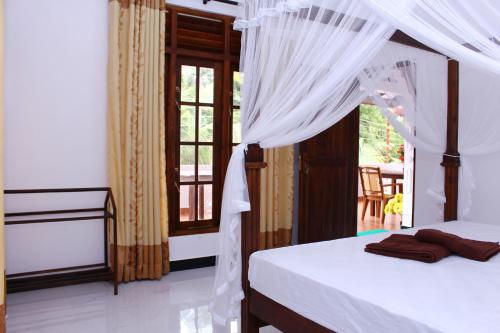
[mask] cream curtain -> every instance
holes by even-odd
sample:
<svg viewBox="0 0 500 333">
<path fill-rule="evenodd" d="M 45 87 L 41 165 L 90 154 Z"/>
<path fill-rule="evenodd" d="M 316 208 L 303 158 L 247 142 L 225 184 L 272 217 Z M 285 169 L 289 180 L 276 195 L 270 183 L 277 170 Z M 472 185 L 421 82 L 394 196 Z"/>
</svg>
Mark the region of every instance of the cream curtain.
<svg viewBox="0 0 500 333">
<path fill-rule="evenodd" d="M 164 81 L 165 0 L 109 0 L 108 112 L 108 149 L 109 181 L 116 198 L 118 214 L 118 250 L 119 281 L 129 281 L 140 279 L 157 279 L 169 271 L 167 207 L 165 167 Z"/>
<path fill-rule="evenodd" d="M 260 221 L 260 249 L 266 249 L 290 245 L 291 239 L 293 212 L 293 197 L 294 189 L 293 185 L 294 165 L 294 146 L 290 145 L 285 147 L 268 149 L 264 149 L 264 160 L 268 165 L 261 172 Z"/>
</svg>

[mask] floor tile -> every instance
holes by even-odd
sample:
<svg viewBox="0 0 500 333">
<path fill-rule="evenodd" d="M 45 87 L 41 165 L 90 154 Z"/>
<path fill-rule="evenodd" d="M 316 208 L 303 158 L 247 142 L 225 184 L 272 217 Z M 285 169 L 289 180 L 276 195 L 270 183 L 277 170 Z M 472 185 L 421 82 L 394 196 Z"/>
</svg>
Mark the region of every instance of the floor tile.
<svg viewBox="0 0 500 333">
<path fill-rule="evenodd" d="M 94 283 L 19 293 L 8 295 L 7 304 L 7 328 L 9 333 L 26 333 L 30 332 L 45 333 L 184 333 L 239 333 L 239 323 L 235 321 L 225 328 L 213 326 L 208 307 L 214 275 L 214 268 L 198 269 L 171 273 L 159 281 L 148 281 L 134 282 L 120 285 L 119 295 L 114 297 L 112 285 L 108 283 Z M 261 329 L 262 333 L 273 333 L 280 332 L 271 327 Z"/>
</svg>

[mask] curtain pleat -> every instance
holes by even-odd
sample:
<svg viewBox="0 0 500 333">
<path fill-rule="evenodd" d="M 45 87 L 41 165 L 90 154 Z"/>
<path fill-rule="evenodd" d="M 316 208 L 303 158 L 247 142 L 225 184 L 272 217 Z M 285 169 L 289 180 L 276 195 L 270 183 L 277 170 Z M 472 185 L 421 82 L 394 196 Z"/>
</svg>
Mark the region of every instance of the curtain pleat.
<svg viewBox="0 0 500 333">
<path fill-rule="evenodd" d="M 264 160 L 268 165 L 261 172 L 260 219 L 260 238 L 259 245 L 261 249 L 266 249 L 291 245 L 291 240 L 293 213 L 293 199 L 294 189 L 293 185 L 294 171 L 294 146 L 290 145 L 286 147 L 266 149 L 264 151 Z"/>
<path fill-rule="evenodd" d="M 117 201 L 118 219 L 118 275 L 120 281 L 131 281 L 141 279 L 158 279 L 169 271 L 168 231 L 167 210 L 164 105 L 164 73 L 165 5 L 163 0 L 109 0 L 109 7 L 108 116 L 108 148 L 109 180 Z"/>
</svg>

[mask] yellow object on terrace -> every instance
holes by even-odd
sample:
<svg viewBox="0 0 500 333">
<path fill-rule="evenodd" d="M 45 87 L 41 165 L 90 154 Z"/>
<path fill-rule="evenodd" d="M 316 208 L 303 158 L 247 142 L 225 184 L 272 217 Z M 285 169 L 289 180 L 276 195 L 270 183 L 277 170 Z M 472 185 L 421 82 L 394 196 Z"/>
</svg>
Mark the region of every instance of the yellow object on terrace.
<svg viewBox="0 0 500 333">
<path fill-rule="evenodd" d="M 390 199 L 386 205 L 384 209 L 385 214 L 399 214 L 401 215 L 403 211 L 403 194 L 399 193 L 397 193 L 394 198 Z"/>
</svg>

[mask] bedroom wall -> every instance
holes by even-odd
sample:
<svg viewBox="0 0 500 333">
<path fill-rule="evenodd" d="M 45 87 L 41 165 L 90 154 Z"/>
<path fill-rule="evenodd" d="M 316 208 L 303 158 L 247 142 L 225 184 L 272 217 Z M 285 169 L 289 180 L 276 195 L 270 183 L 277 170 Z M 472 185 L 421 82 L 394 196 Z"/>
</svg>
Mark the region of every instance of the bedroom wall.
<svg viewBox="0 0 500 333">
<path fill-rule="evenodd" d="M 75 0 L 60 1 L 56 0 L 5 0 L 6 23 L 5 28 L 5 188 L 85 187 L 106 185 L 105 142 L 106 112 L 106 42 L 107 2 L 100 0 L 79 1 Z M 102 223 L 97 221 L 63 223 L 14 226 L 6 227 L 7 272 L 10 273 L 101 262 L 103 247 Z M 5 203 L 7 212 L 21 209 L 70 208 L 102 206 L 103 198 L 92 195 L 45 195 L 13 196 L 7 195 Z"/>
<path fill-rule="evenodd" d="M 5 7 L 5 154 L 5 188 L 83 187 L 106 186 L 106 73 L 107 51 L 107 1 L 101 0 L 5 0 Z M 102 262 L 103 250 L 103 230 L 101 221 L 61 223 L 6 227 L 6 250 L 7 272 L 12 273 Z M 5 201 L 6 210 L 71 208 L 101 206 L 104 197 L 97 195 L 52 195 L 9 196 Z M 217 247 L 217 234 L 183 237 L 174 237 L 170 239 L 171 260 L 176 260 L 215 255 Z M 224 8 L 214 3 L 207 7 L 214 10 Z M 190 1 L 201 7 L 201 1 Z"/>
<path fill-rule="evenodd" d="M 494 130 L 497 134 L 500 129 L 500 93 L 500 78 L 464 64 L 460 64 L 459 111 L 459 153 L 471 145 L 464 142 L 468 132 L 474 134 L 479 141 L 490 138 L 489 146 L 496 146 L 498 151 L 499 143 L 495 141 L 496 135 L 488 137 L 488 130 Z M 499 200 L 498 191 L 500 187 L 500 174 L 497 170 L 497 166 L 500 165 L 500 152 L 479 155 L 464 156 L 475 180 L 476 190 L 472 192 L 472 207 L 467 219 L 476 222 L 500 225 L 500 220 L 497 209 Z M 459 202 L 459 210 L 464 209 L 466 202 Z"/>
</svg>

